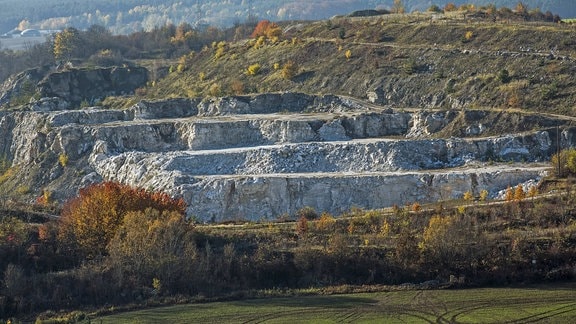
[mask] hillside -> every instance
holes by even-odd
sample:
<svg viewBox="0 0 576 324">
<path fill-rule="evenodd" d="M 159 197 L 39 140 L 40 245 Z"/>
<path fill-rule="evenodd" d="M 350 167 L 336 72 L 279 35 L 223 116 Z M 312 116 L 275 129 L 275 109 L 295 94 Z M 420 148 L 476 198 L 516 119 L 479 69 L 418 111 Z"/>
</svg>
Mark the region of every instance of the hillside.
<svg viewBox="0 0 576 324">
<path fill-rule="evenodd" d="M 367 99 L 369 93 L 374 102 L 395 107 L 440 108 L 469 108 L 478 107 L 523 109 L 573 115 L 576 104 L 576 81 L 573 77 L 576 67 L 576 31 L 575 27 L 550 24 L 527 24 L 489 21 L 469 16 L 464 21 L 460 12 L 454 16 L 439 16 L 427 14 L 404 16 L 387 15 L 369 18 L 335 18 L 319 22 L 287 24 L 283 25 L 285 31 L 280 40 L 275 42 L 269 40 L 259 45 L 254 40 L 237 43 L 222 43 L 182 58 L 177 70 L 148 90 L 147 98 L 160 98 L 176 96 L 202 96 L 285 91 L 297 91 L 318 94 L 338 94 Z M 260 66 L 257 73 L 247 72 L 251 64 Z M 290 75 L 283 74 L 284 67 L 291 61 Z"/>
<path fill-rule="evenodd" d="M 448 14 L 390 14 L 365 18 L 339 17 L 316 22 L 258 23 L 255 38 L 246 38 L 246 24 L 210 38 L 171 26 L 155 32 L 116 37 L 97 27 L 86 32 L 66 30 L 76 42 L 56 65 L 50 47 L 35 47 L 38 66 L 10 76 L 0 87 L 0 205 L 5 216 L 0 218 L 0 321 L 75 322 L 92 320 L 90 309 L 103 313 L 164 304 L 285 295 L 386 289 L 425 289 L 567 281 L 575 279 L 576 241 L 574 181 L 548 175 L 576 174 L 573 162 L 576 150 L 564 150 L 558 165 L 549 163 L 558 150 L 576 147 L 575 26 L 528 21 L 458 10 Z M 573 312 L 574 302 L 560 311 Z"/>
<path fill-rule="evenodd" d="M 508 186 L 540 178 L 547 166 L 543 165 L 559 147 L 571 147 L 576 98 L 575 28 L 564 25 L 487 19 L 474 13 L 456 12 L 445 15 L 431 14 L 390 15 L 362 18 L 339 17 L 324 21 L 284 23 L 278 36 L 216 43 L 174 61 L 147 59 L 132 62 L 122 61 L 122 67 L 97 67 L 90 59 L 83 66 L 55 68 L 49 65 L 17 74 L 1 86 L 0 103 L 6 106 L 0 121 L 5 136 L 0 149 L 10 169 L 0 186 L 7 195 L 30 201 L 48 191 L 55 202 L 62 203 L 74 195 L 80 187 L 108 179 L 143 188 L 151 188 L 184 198 L 189 207 L 187 213 L 205 221 L 276 219 L 306 206 L 338 214 L 354 206 L 378 208 L 417 201 L 428 202 L 487 189 L 493 197 Z M 516 166 L 485 165 L 492 162 L 526 162 L 519 173 Z M 439 186 L 452 188 L 448 194 L 438 190 Z"/>
</svg>

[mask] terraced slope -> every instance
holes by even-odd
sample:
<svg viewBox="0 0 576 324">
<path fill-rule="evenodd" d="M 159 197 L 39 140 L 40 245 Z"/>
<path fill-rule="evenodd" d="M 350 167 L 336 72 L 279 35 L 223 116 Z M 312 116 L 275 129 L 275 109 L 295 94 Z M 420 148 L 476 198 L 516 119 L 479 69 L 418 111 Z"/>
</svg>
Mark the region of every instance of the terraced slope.
<svg viewBox="0 0 576 324">
<path fill-rule="evenodd" d="M 556 149 L 556 126 L 562 126 L 562 146 L 572 145 L 575 131 L 569 119 L 493 111 L 396 111 L 338 96 L 311 96 L 294 92 L 222 98 L 208 101 L 178 99 L 140 103 L 126 111 L 98 110 L 6 113 L 0 120 L 0 126 L 6 133 L 0 144 L 0 151 L 12 160 L 18 184 L 27 183 L 38 194 L 47 189 L 61 201 L 73 196 L 78 188 L 101 180 L 113 180 L 140 187 L 166 191 L 175 196 L 182 196 L 189 205 L 188 213 L 206 221 L 272 219 L 307 206 L 337 214 L 354 207 L 377 208 L 413 202 L 430 202 L 461 196 L 466 190 L 477 194 L 485 189 L 494 194 L 510 186 L 540 177 L 547 169 L 547 161 Z M 494 135 L 501 130 L 500 120 L 504 122 L 510 135 Z M 2 182 L 4 191 L 11 182 Z"/>
</svg>

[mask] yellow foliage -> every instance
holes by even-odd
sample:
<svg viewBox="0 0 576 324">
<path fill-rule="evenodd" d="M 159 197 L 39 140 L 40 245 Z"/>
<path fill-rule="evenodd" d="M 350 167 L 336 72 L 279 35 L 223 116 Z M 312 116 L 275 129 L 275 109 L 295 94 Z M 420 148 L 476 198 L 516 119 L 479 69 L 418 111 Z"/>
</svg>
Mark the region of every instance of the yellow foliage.
<svg viewBox="0 0 576 324">
<path fill-rule="evenodd" d="M 182 199 L 173 199 L 166 194 L 150 192 L 142 189 L 138 189 L 112 182 L 99 183 L 80 190 L 79 196 L 67 202 L 64 207 L 60 218 L 59 239 L 65 243 L 76 247 L 88 256 L 104 255 L 106 247 L 122 223 L 125 216 L 128 212 L 144 210 L 148 207 L 163 211 L 173 211 L 183 216 L 186 206 Z"/>
<path fill-rule="evenodd" d="M 352 57 L 352 53 L 351 50 L 346 50 L 345 55 L 346 59 L 350 59 Z"/>
<path fill-rule="evenodd" d="M 463 199 L 467 201 L 472 201 L 474 198 L 473 194 L 469 191 L 466 191 L 463 196 Z"/>
<path fill-rule="evenodd" d="M 380 235 L 386 237 L 389 235 L 391 226 L 387 220 L 384 220 L 382 224 L 381 223 Z"/>
<path fill-rule="evenodd" d="M 316 222 L 316 226 L 317 230 L 322 231 L 326 231 L 332 229 L 336 221 L 332 215 L 326 212 L 323 212 L 320 217 L 320 219 Z"/>
<path fill-rule="evenodd" d="M 212 96 L 216 97 L 221 95 L 221 88 L 219 84 L 217 83 L 213 83 L 208 90 L 208 93 Z"/>
<path fill-rule="evenodd" d="M 250 75 L 257 75 L 259 72 L 261 68 L 260 64 L 256 63 L 257 64 L 250 65 L 247 69 L 247 74 Z"/>
<path fill-rule="evenodd" d="M 17 187 L 15 191 L 17 194 L 22 195 L 30 193 L 30 188 L 28 186 L 24 185 L 21 185 Z"/>
<path fill-rule="evenodd" d="M 71 57 L 74 51 L 78 46 L 80 39 L 79 34 L 77 30 L 73 28 L 66 28 L 61 32 L 57 33 L 54 37 L 53 45 L 53 49 L 54 57 L 58 60 L 69 60 Z"/>
<path fill-rule="evenodd" d="M 529 196 L 527 197 L 533 198 L 538 195 L 538 190 L 536 186 L 531 186 L 529 190 L 527 195 Z"/>
<path fill-rule="evenodd" d="M 519 201 L 523 200 L 526 196 L 526 195 L 523 189 L 522 185 L 519 184 L 515 189 L 514 194 L 514 199 L 515 201 Z"/>
<path fill-rule="evenodd" d="M 486 201 L 487 198 L 489 194 L 489 192 L 485 189 L 480 192 L 480 201 Z"/>
<path fill-rule="evenodd" d="M 426 249 L 432 246 L 436 243 L 444 240 L 449 229 L 453 221 L 452 217 L 443 217 L 439 215 L 434 215 L 429 221 L 428 226 L 424 230 L 422 240 L 419 244 L 420 249 Z"/>
<path fill-rule="evenodd" d="M 284 64 L 284 65 L 282 69 L 282 75 L 284 79 L 291 79 L 295 76 L 297 75 L 299 69 L 298 64 L 291 60 Z"/>
<path fill-rule="evenodd" d="M 355 231 L 356 227 L 354 223 L 355 222 L 350 221 L 349 226 L 348 224 L 347 230 L 348 234 L 353 234 Z"/>
<path fill-rule="evenodd" d="M 253 46 L 256 50 L 257 49 L 261 47 L 265 44 L 266 38 L 265 36 L 259 36 Z"/>
<path fill-rule="evenodd" d="M 509 186 L 506 190 L 505 196 L 505 200 L 508 202 L 513 201 L 514 199 L 514 193 L 513 189 Z"/>
<path fill-rule="evenodd" d="M 459 214 L 464 214 L 466 210 L 466 207 L 464 206 L 459 206 L 458 205 L 457 210 Z"/>
<path fill-rule="evenodd" d="M 67 155 L 63 153 L 61 154 L 60 154 L 58 159 L 59 163 L 62 167 L 66 167 L 68 163 L 69 159 L 68 155 Z"/>
<path fill-rule="evenodd" d="M 153 288 L 157 290 L 161 289 L 162 266 L 169 266 L 182 257 L 193 258 L 195 254 L 194 231 L 194 224 L 186 220 L 182 213 L 174 211 L 162 211 L 152 208 L 148 208 L 142 211 L 133 211 L 126 213 L 121 224 L 107 247 L 109 254 L 111 258 L 129 264 L 128 268 L 144 276 L 153 272 L 161 276 L 153 278 Z"/>
</svg>

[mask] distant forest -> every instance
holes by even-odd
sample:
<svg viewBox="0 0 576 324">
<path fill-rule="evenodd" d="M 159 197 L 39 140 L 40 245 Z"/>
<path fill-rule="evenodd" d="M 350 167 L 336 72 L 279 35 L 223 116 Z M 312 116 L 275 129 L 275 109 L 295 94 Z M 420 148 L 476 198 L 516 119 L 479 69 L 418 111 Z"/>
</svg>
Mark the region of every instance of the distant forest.
<svg viewBox="0 0 576 324">
<path fill-rule="evenodd" d="M 94 25 L 104 26 L 114 34 L 128 34 L 139 31 L 150 31 L 156 27 L 172 24 L 188 23 L 194 25 L 209 25 L 221 27 L 228 27 L 245 21 L 250 17 L 275 21 L 284 20 L 308 20 L 323 19 L 336 15 L 343 15 L 356 10 L 371 9 L 392 9 L 394 0 L 320 0 L 316 1 L 302 0 L 181 0 L 177 1 L 157 0 L 97 0 L 89 1 L 67 0 L 0 0 L 0 34 L 17 27 L 21 28 L 62 29 L 66 27 L 72 27 L 82 30 Z M 479 0 L 475 1 L 457 0 L 448 1 L 442 0 L 401 0 L 402 4 L 407 12 L 424 11 L 433 5 L 443 7 L 448 3 L 453 3 L 457 6 L 468 3 L 478 6 L 493 4 L 499 7 L 515 8 L 519 1 L 515 0 Z M 539 9 L 543 12 L 550 11 L 564 18 L 576 17 L 576 7 L 573 0 L 525 0 L 521 2 L 530 9 Z"/>
</svg>

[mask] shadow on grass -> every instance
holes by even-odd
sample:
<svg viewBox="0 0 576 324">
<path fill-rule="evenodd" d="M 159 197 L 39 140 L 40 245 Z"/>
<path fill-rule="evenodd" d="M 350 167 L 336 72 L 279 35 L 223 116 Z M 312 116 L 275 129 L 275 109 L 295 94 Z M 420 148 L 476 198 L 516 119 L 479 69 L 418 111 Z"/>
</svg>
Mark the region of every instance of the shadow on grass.
<svg viewBox="0 0 576 324">
<path fill-rule="evenodd" d="M 250 307 L 259 306 L 272 306 L 295 307 L 311 307 L 334 308 L 342 308 L 363 306 L 367 306 L 377 304 L 378 300 L 370 298 L 346 296 L 333 296 L 311 296 L 301 297 L 281 298 L 259 299 L 245 300 L 233 302 L 236 306 L 246 306 Z"/>
</svg>

